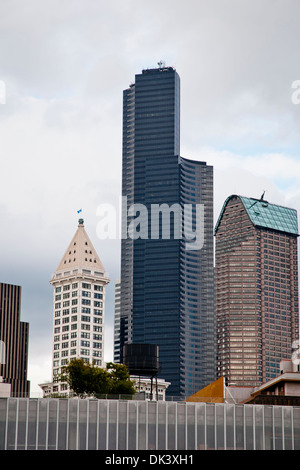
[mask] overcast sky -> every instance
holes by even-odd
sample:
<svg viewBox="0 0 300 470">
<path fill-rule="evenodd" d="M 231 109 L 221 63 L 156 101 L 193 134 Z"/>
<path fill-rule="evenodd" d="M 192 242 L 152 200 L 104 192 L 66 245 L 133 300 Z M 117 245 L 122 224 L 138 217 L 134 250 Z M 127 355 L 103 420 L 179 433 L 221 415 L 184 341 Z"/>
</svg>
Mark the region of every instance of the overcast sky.
<svg viewBox="0 0 300 470">
<path fill-rule="evenodd" d="M 299 53 L 300 39 L 300 1 L 294 0 L 95 0 L 0 0 L 0 82 L 5 85 L 5 102 L 0 104 L 0 212 L 2 228 L 0 232 L 0 281 L 22 285 L 22 320 L 30 323 L 29 363 L 29 378 L 33 395 L 41 392 L 38 384 L 51 379 L 52 321 L 52 288 L 49 281 L 77 228 L 77 210 L 82 208 L 86 229 L 111 279 L 108 291 L 106 319 L 106 360 L 112 360 L 113 290 L 114 280 L 119 277 L 120 259 L 120 240 L 100 240 L 97 235 L 97 207 L 104 203 L 117 204 L 121 192 L 122 94 L 142 69 L 156 67 L 159 60 L 176 68 L 181 78 L 181 153 L 183 157 L 201 160 L 214 167 L 215 189 L 215 220 L 219 214 L 224 200 L 233 193 L 258 198 L 265 190 L 268 201 L 300 209 L 300 106 L 293 101 L 293 82 L 300 79 Z"/>
</svg>

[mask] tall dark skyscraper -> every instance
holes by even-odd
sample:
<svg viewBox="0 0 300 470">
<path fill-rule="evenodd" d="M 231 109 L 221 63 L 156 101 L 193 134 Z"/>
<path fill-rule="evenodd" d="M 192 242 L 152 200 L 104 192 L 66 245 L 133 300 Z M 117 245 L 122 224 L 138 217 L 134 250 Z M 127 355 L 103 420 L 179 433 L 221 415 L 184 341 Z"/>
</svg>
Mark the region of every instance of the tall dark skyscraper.
<svg viewBox="0 0 300 470">
<path fill-rule="evenodd" d="M 25 322 L 20 321 L 21 297 L 21 287 L 15 285 L 0 283 L 0 339 L 1 343 L 0 348 L 0 375 L 3 379 L 3 382 L 11 384 L 11 396 L 18 397 L 28 397 L 30 390 L 30 383 L 27 379 L 28 355 L 28 346 L 29 324 Z"/>
<path fill-rule="evenodd" d="M 205 163 L 185 159 L 180 156 L 180 77 L 172 67 L 159 66 L 155 69 L 144 70 L 135 77 L 135 82 L 123 93 L 123 162 L 122 185 L 123 207 L 123 234 L 121 252 L 121 297 L 120 328 L 121 362 L 122 358 L 122 346 L 128 342 L 155 344 L 159 345 L 160 375 L 171 383 L 167 394 L 175 396 L 189 396 L 215 379 L 215 341 L 213 259 L 213 169 Z"/>
<path fill-rule="evenodd" d="M 296 210 L 269 203 L 263 199 L 256 199 L 232 195 L 225 201 L 216 226 L 216 304 L 217 326 L 217 377 L 224 376 L 231 383 L 241 386 L 259 386 L 280 374 L 280 360 L 291 359 L 293 343 L 299 339 L 298 266 L 298 226 Z"/>
</svg>

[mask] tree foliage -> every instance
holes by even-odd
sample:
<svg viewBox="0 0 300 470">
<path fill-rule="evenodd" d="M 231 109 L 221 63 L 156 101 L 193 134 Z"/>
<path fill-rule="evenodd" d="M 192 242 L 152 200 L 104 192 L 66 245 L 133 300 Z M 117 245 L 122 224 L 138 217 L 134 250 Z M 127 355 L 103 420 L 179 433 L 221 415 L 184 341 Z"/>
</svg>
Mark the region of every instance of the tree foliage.
<svg viewBox="0 0 300 470">
<path fill-rule="evenodd" d="M 103 394 L 120 395 L 120 394 L 133 395 L 135 392 L 134 382 L 130 380 L 129 372 L 126 366 L 122 364 L 107 363 L 106 369 L 98 367 L 93 364 L 86 363 L 83 359 L 76 358 L 71 360 L 64 368 L 59 380 L 67 382 L 74 394 L 81 397 L 90 396 L 94 396 L 96 397 Z"/>
</svg>

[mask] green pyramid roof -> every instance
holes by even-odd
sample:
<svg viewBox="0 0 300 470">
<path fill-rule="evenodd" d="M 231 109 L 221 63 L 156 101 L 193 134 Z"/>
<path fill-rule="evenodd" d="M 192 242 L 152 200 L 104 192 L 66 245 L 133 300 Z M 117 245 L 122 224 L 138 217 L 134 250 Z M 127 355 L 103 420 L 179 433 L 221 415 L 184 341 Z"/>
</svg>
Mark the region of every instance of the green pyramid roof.
<svg viewBox="0 0 300 470">
<path fill-rule="evenodd" d="M 240 196 L 232 195 L 226 199 L 216 225 L 215 232 L 216 233 L 224 211 L 227 204 L 232 197 L 239 197 L 245 208 L 250 219 L 254 226 L 264 228 L 270 229 L 291 234 L 298 236 L 298 229 L 297 210 L 273 204 L 272 204 L 262 198 L 260 199 L 249 198 Z"/>
</svg>

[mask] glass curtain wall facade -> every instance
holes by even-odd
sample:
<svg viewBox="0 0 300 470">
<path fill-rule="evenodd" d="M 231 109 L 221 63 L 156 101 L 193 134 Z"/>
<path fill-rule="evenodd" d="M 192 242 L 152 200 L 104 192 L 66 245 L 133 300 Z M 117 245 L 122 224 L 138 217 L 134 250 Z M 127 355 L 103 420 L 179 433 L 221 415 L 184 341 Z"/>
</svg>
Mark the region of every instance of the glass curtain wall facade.
<svg viewBox="0 0 300 470">
<path fill-rule="evenodd" d="M 212 270 L 213 262 L 212 242 L 207 252 L 186 254 L 184 238 L 178 234 L 182 232 L 182 206 L 185 201 L 207 204 L 206 211 L 212 211 L 212 168 L 203 163 L 188 161 L 180 157 L 180 79 L 176 71 L 169 66 L 156 69 L 145 70 L 135 77 L 135 84 L 124 92 L 123 145 L 123 235 L 121 255 L 121 316 L 120 323 L 121 349 L 126 342 L 155 344 L 159 345 L 160 376 L 169 382 L 168 395 L 178 396 L 191 394 L 205 386 L 203 369 L 216 371 L 210 357 L 197 355 L 203 351 L 204 337 L 200 341 L 201 331 L 196 327 L 202 317 L 201 285 L 205 283 L 208 292 L 213 284 Z M 187 322 L 187 312 L 186 295 L 190 281 L 194 283 L 194 306 L 196 321 Z M 194 269 L 194 280 L 185 266 L 189 260 L 201 261 L 201 268 Z M 213 242 L 213 228 L 208 221 L 206 234 Z M 199 275 L 208 263 L 209 267 L 206 278 Z M 213 319 L 213 313 L 207 307 L 205 315 Z M 215 375 L 211 374 L 209 382 L 214 380 Z M 134 212 L 128 209 L 134 203 Z M 192 336 L 197 337 L 196 341 L 191 341 Z M 124 211 L 128 217 L 124 222 Z M 195 378 L 195 367 L 199 371 Z M 135 229 L 134 233 L 130 232 L 130 227 Z M 187 358 L 189 358 L 189 368 L 187 369 Z M 186 177 L 190 171 L 191 178 Z"/>
<path fill-rule="evenodd" d="M 185 396 L 191 395 L 215 380 L 215 371 L 216 345 L 214 287 L 214 240 L 212 235 L 213 231 L 213 168 L 202 162 L 197 162 L 181 158 L 180 167 L 181 202 L 183 208 L 189 207 L 193 208 L 191 216 L 184 210 L 184 226 L 189 223 L 193 233 L 197 233 L 197 239 L 195 238 L 192 243 L 187 239 L 188 230 L 183 230 L 183 240 L 181 246 L 180 262 L 181 322 L 181 340 L 183 345 Z M 197 204 L 200 212 L 197 217 L 195 210 Z"/>
<path fill-rule="evenodd" d="M 298 235 L 297 214 L 295 210 L 271 204 L 266 201 L 236 196 L 230 196 L 225 203 L 216 226 L 216 305 L 217 327 L 217 377 L 225 376 L 228 382 L 240 386 L 259 386 L 280 374 L 280 360 L 291 359 L 293 342 L 299 339 L 298 270 L 297 239 Z"/>
<path fill-rule="evenodd" d="M 129 208 L 134 204 L 134 148 L 135 126 L 135 88 L 133 85 L 123 92 L 123 137 L 122 160 L 122 229 L 121 252 L 121 278 L 122 280 L 120 288 L 121 292 L 121 310 L 120 315 L 119 336 L 116 340 L 114 354 L 119 360 L 121 364 L 123 361 L 123 347 L 127 342 L 131 342 L 132 322 L 132 306 L 133 284 L 133 239 L 127 236 L 128 220 L 128 216 Z M 116 347 L 116 342 L 119 343 Z"/>
</svg>

